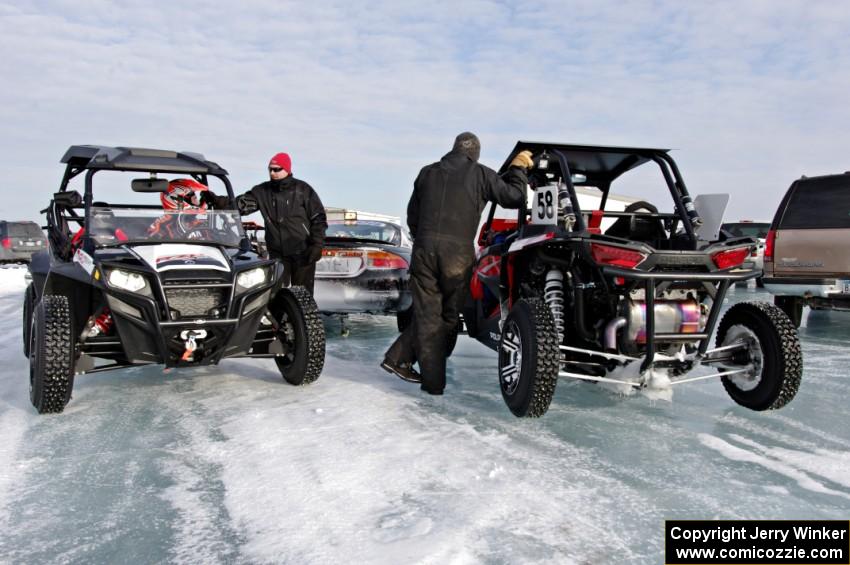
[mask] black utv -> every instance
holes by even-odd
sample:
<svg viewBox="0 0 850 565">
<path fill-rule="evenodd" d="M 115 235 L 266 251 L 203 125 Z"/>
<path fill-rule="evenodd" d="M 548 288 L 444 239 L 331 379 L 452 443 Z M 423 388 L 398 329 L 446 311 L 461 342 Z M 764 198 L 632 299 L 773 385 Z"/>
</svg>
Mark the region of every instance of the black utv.
<svg viewBox="0 0 850 565">
<path fill-rule="evenodd" d="M 522 209 L 497 216 L 495 206 L 485 213 L 479 233 L 477 259 L 463 320 L 470 335 L 498 352 L 499 380 L 504 401 L 516 416 L 541 416 L 548 410 L 559 377 L 614 383 L 623 387 L 659 387 L 719 376 L 732 400 L 752 410 L 778 409 L 795 396 L 802 376 L 801 350 L 795 328 L 784 312 L 767 302 L 742 302 L 731 306 L 720 321 L 721 306 L 731 284 L 761 276 L 761 270 L 744 265 L 759 242 L 750 237 L 732 237 L 719 229 L 727 195 L 710 195 L 693 203 L 678 168 L 667 150 L 519 142 L 504 164 L 503 171 L 519 151 L 531 150 L 535 165 L 529 173 L 531 200 Z M 660 195 L 668 194 L 673 204 L 665 211 L 642 199 L 621 197 L 631 170 L 656 168 Z M 647 177 L 640 175 L 636 190 L 645 195 Z M 692 374 L 699 367 L 712 367 L 714 372 Z"/>
<path fill-rule="evenodd" d="M 29 268 L 33 281 L 26 290 L 23 312 L 24 350 L 30 361 L 30 398 L 39 413 L 61 412 L 70 399 L 75 375 L 149 364 L 182 367 L 216 364 L 227 357 L 260 357 L 274 359 L 286 382 L 297 385 L 315 382 L 323 369 L 325 347 L 324 330 L 311 295 L 301 287 L 281 287 L 282 264 L 257 256 L 245 234 L 226 170 L 199 154 L 136 148 L 81 145 L 70 147 L 61 161 L 67 166 L 60 187 L 45 210 L 49 249 L 34 255 Z M 230 200 L 230 209 L 207 209 L 191 191 L 172 192 L 175 182 L 206 188 L 213 179 L 222 184 Z M 128 188 L 151 203 L 119 203 L 95 200 L 94 177 L 98 176 L 98 198 L 126 194 Z M 82 194 L 71 188 L 72 180 L 83 178 Z"/>
</svg>

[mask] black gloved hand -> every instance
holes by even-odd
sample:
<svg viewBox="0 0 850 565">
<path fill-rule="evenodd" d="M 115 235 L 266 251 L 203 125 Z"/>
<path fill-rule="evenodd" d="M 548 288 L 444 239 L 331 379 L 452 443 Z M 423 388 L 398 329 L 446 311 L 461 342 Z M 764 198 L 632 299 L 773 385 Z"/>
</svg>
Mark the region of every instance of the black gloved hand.
<svg viewBox="0 0 850 565">
<path fill-rule="evenodd" d="M 200 191 L 200 200 L 202 204 L 206 204 L 208 208 L 216 208 L 217 206 L 218 197 L 210 190 Z"/>
<path fill-rule="evenodd" d="M 305 265 L 309 265 L 317 262 L 321 259 L 322 253 L 322 247 L 318 245 L 314 245 L 309 247 L 308 247 L 302 255 L 302 261 Z"/>
</svg>

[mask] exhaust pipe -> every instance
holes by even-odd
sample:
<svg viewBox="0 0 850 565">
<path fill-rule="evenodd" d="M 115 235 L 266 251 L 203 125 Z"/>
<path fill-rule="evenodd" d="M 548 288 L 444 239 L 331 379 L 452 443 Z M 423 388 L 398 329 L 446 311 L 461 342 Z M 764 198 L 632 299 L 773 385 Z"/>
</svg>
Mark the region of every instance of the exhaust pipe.
<svg viewBox="0 0 850 565">
<path fill-rule="evenodd" d="M 619 317 L 612 320 L 606 325 L 604 333 L 604 345 L 607 351 L 617 351 L 617 334 L 620 329 L 626 326 L 628 322 L 625 317 Z"/>
</svg>

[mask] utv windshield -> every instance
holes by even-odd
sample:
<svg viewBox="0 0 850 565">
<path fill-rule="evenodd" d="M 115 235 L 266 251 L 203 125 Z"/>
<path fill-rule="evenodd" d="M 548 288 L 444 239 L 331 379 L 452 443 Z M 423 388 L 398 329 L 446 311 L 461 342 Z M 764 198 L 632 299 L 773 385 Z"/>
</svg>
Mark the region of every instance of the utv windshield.
<svg viewBox="0 0 850 565">
<path fill-rule="evenodd" d="M 212 243 L 230 247 L 238 247 L 244 235 L 239 212 L 234 210 L 199 210 L 168 211 L 158 208 L 91 207 L 91 236 L 97 246 L 109 246 L 127 243 L 153 242 L 199 242 Z"/>
</svg>

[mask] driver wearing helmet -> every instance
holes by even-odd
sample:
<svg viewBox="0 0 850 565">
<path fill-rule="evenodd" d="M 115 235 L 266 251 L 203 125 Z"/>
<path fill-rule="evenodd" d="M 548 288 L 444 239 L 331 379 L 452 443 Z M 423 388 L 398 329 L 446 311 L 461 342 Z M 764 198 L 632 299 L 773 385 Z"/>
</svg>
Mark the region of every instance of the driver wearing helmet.
<svg viewBox="0 0 850 565">
<path fill-rule="evenodd" d="M 169 182 L 168 189 L 160 194 L 162 205 L 166 213 L 155 221 L 148 229 L 148 236 L 153 238 L 166 239 L 193 239 L 193 231 L 203 223 L 206 219 L 190 216 L 193 214 L 198 215 L 206 211 L 208 205 L 203 201 L 202 194 L 209 190 L 207 186 L 191 178 L 180 178 Z"/>
</svg>

